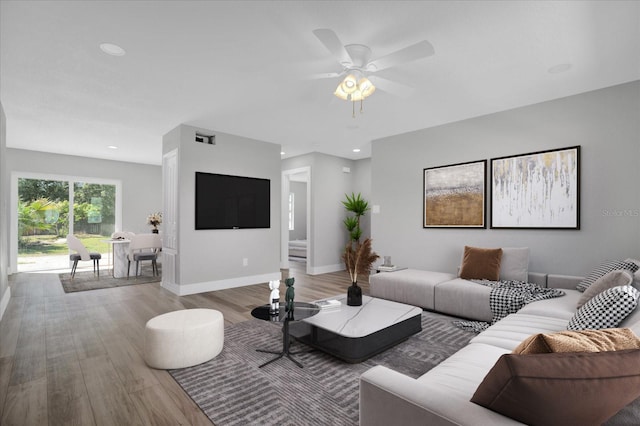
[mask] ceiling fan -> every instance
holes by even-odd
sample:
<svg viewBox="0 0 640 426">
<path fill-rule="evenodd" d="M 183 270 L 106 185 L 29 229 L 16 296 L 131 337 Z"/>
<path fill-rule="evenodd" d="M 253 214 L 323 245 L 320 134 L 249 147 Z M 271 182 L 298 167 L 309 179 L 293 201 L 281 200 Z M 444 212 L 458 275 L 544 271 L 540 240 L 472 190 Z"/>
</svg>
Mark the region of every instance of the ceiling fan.
<svg viewBox="0 0 640 426">
<path fill-rule="evenodd" d="M 368 46 L 360 44 L 352 44 L 344 45 L 332 29 L 317 29 L 312 32 L 333 55 L 343 68 L 342 72 L 334 73 L 326 73 L 315 75 L 314 78 L 331 78 L 346 75 L 345 79 L 339 84 L 334 94 L 344 100 L 361 101 L 373 93 L 377 87 L 385 91 L 407 97 L 413 89 L 408 86 L 377 76 L 371 76 L 377 72 L 401 64 L 432 56 L 435 52 L 433 47 L 428 41 L 424 40 L 384 56 L 372 60 L 372 51 Z"/>
</svg>

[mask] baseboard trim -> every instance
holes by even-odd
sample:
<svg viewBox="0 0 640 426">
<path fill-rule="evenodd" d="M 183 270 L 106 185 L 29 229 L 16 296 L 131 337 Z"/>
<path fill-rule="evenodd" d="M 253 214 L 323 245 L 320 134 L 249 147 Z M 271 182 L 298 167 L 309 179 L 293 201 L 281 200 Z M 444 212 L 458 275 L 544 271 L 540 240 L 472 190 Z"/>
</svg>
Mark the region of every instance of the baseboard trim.
<svg viewBox="0 0 640 426">
<path fill-rule="evenodd" d="M 11 296 L 11 290 L 8 286 L 4 294 L 0 300 L 0 320 L 2 320 L 5 311 L 8 306 Z"/>
<path fill-rule="evenodd" d="M 346 269 L 344 264 L 340 263 L 342 264 L 327 265 L 318 267 L 310 267 L 308 271 L 310 275 L 317 275 L 327 273 L 342 271 Z"/>
<path fill-rule="evenodd" d="M 189 295 L 213 291 L 246 286 L 269 282 L 272 280 L 282 280 L 282 275 L 280 271 L 276 272 L 251 276 L 239 277 L 228 279 L 180 285 L 163 281 L 161 285 L 164 288 L 179 296 Z"/>
</svg>

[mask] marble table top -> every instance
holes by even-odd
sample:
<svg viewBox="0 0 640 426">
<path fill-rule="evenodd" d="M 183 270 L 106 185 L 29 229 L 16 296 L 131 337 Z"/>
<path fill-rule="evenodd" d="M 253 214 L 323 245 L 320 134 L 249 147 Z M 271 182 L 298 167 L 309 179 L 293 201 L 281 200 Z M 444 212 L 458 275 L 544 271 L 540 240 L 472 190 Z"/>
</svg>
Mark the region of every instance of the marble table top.
<svg viewBox="0 0 640 426">
<path fill-rule="evenodd" d="M 304 322 L 348 338 L 357 338 L 366 336 L 413 317 L 422 313 L 422 308 L 382 299 L 362 295 L 363 302 L 361 306 L 348 306 L 346 302 L 346 295 L 341 295 L 322 300 L 338 300 L 342 303 L 340 308 L 321 310 L 316 316 L 302 320 Z"/>
</svg>

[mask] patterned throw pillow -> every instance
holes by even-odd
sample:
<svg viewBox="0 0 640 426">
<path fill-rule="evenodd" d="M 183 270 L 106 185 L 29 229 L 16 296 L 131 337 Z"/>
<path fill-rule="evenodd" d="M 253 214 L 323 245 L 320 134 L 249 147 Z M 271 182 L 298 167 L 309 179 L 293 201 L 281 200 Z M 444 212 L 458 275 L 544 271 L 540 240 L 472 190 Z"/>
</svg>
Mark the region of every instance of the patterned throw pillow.
<svg viewBox="0 0 640 426">
<path fill-rule="evenodd" d="M 576 313 L 569 322 L 567 328 L 569 330 L 600 329 L 614 328 L 636 308 L 640 296 L 640 292 L 630 285 L 610 288 L 595 296 L 584 304 Z"/>
<path fill-rule="evenodd" d="M 636 263 L 632 262 L 622 261 L 608 261 L 600 265 L 596 268 L 583 280 L 576 286 L 576 289 L 581 292 L 583 292 L 592 284 L 601 277 L 611 271 L 616 270 L 628 270 L 632 273 L 638 272 L 639 267 Z"/>
</svg>

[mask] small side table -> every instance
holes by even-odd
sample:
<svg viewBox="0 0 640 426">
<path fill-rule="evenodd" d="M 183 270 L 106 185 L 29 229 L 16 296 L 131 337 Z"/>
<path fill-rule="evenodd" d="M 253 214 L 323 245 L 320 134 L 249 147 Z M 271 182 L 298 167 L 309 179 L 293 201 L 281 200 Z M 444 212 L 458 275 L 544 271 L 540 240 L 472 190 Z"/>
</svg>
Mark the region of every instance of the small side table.
<svg viewBox="0 0 640 426">
<path fill-rule="evenodd" d="M 279 314 L 273 315 L 269 313 L 270 306 L 268 304 L 254 308 L 251 313 L 252 316 L 259 319 L 272 322 L 283 322 L 282 328 L 283 340 L 281 352 L 259 349 L 255 351 L 266 353 L 276 354 L 278 356 L 259 366 L 261 368 L 285 356 L 295 363 L 298 367 L 303 368 L 303 365 L 291 356 L 299 352 L 290 352 L 289 321 L 299 321 L 316 315 L 321 309 L 315 304 L 303 302 L 294 302 L 294 308 L 292 312 L 285 312 L 285 307 L 283 303 L 280 306 Z"/>
</svg>

